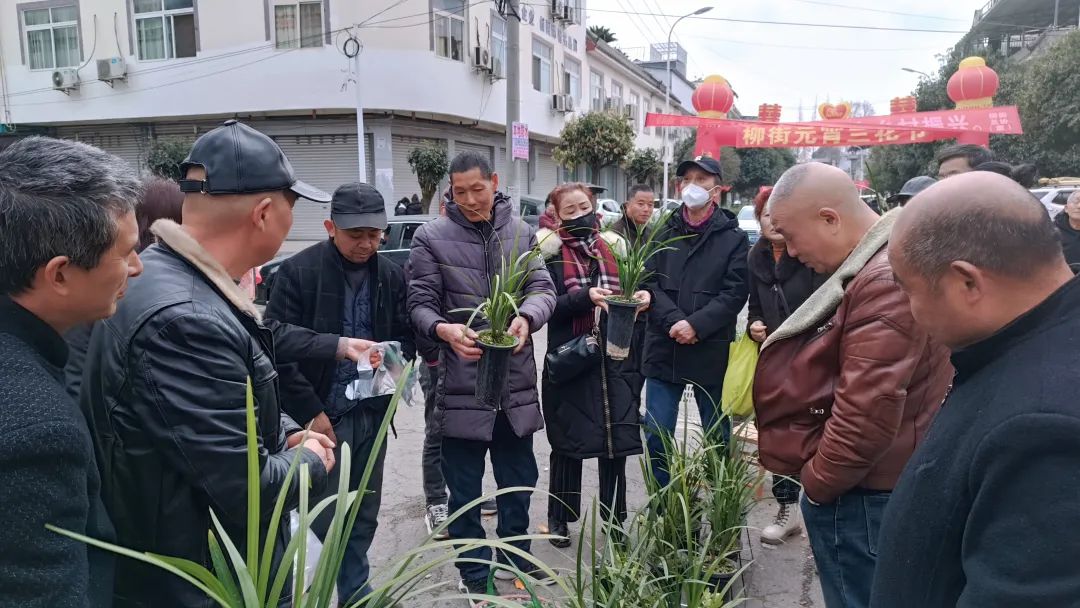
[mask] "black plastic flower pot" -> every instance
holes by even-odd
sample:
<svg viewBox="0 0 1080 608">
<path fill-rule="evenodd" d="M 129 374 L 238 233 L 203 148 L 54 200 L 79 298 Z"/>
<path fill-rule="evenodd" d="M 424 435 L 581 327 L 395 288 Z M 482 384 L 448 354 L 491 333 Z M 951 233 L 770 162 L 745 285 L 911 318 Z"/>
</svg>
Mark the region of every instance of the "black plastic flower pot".
<svg viewBox="0 0 1080 608">
<path fill-rule="evenodd" d="M 478 364 L 475 394 L 478 404 L 494 410 L 501 409 L 504 390 L 508 385 L 508 378 L 513 350 L 518 346 L 518 341 L 515 337 L 512 344 L 506 345 L 491 344 L 485 341 L 482 333 L 476 344 L 483 352 Z"/>
<path fill-rule="evenodd" d="M 641 302 L 629 301 L 619 298 L 607 298 L 608 310 L 606 338 L 606 355 L 614 360 L 624 360 L 629 357 L 633 335 L 634 325 L 636 318 L 636 311 Z"/>
</svg>

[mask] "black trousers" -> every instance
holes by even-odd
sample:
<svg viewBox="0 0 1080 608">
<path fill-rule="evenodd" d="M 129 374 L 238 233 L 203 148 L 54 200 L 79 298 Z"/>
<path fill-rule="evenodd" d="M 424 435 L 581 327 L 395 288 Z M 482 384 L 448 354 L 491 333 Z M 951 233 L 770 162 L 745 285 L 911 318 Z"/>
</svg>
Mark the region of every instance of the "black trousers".
<svg viewBox="0 0 1080 608">
<path fill-rule="evenodd" d="M 421 360 L 420 365 L 420 382 L 425 398 L 425 434 L 422 453 L 422 474 L 425 497 L 427 506 L 447 503 L 447 495 L 446 484 L 442 471 L 442 439 L 434 419 L 434 414 L 436 403 L 436 389 L 438 380 L 439 366 L 429 366 Z"/>
<path fill-rule="evenodd" d="M 449 510 L 452 514 L 482 495 L 482 485 L 485 469 L 485 456 L 489 451 L 494 475 L 498 488 L 521 487 L 535 488 L 538 476 L 537 464 L 533 450 L 533 435 L 521 438 L 516 436 L 505 414 L 501 413 L 496 418 L 491 441 L 487 442 L 444 437 L 442 441 L 442 462 L 443 472 L 449 491 Z M 497 496 L 498 520 L 497 533 L 500 538 L 528 535 L 531 492 L 514 492 Z M 476 505 L 461 517 L 452 520 L 447 528 L 452 539 L 479 539 L 487 537 L 481 521 L 480 506 Z M 460 561 L 457 565 L 463 579 L 467 581 L 487 580 L 490 570 L 486 564 Z M 464 559 L 491 560 L 491 548 L 483 547 L 463 552 L 460 556 Z M 531 571 L 534 567 L 518 555 L 507 556 L 523 571 Z M 526 540 L 511 542 L 515 547 L 527 552 L 532 544 Z"/>
<path fill-rule="evenodd" d="M 798 474 L 791 476 L 784 476 L 773 474 L 773 485 L 772 490 L 775 498 L 779 504 L 786 504 L 790 505 L 798 502 L 801 487 Z"/>
<path fill-rule="evenodd" d="M 548 511 L 549 521 L 565 523 L 576 521 L 580 518 L 581 506 L 582 471 L 582 460 L 554 453 L 550 454 L 550 473 Z M 622 522 L 627 518 L 626 493 L 626 477 L 625 473 L 626 457 L 619 457 L 612 459 L 598 457 L 599 479 L 599 495 L 601 506 L 601 516 L 606 520 L 610 520 L 613 510 L 617 521 Z"/>
</svg>

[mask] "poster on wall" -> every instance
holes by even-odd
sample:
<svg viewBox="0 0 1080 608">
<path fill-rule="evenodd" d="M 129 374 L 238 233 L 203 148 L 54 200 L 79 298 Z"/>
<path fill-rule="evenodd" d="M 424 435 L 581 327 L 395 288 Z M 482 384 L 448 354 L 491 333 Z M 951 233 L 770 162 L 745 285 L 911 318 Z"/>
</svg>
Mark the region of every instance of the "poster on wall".
<svg viewBox="0 0 1080 608">
<path fill-rule="evenodd" d="M 518 122 L 512 123 L 512 158 L 515 160 L 529 160 L 529 132 L 527 124 Z"/>
</svg>

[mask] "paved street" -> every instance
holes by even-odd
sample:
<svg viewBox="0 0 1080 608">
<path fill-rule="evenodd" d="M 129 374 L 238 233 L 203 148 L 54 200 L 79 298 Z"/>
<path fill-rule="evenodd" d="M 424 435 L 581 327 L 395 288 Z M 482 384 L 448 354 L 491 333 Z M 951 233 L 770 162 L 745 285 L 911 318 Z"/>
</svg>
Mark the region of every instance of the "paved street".
<svg viewBox="0 0 1080 608">
<path fill-rule="evenodd" d="M 391 438 L 388 450 L 380 525 L 372 550 L 372 560 L 376 575 L 395 556 L 420 544 L 426 535 L 423 519 L 424 505 L 420 466 L 423 435 L 423 412 L 419 407 L 399 410 L 396 420 L 398 439 Z M 765 549 L 758 540 L 758 530 L 768 524 L 776 508 L 767 489 L 766 496 L 750 514 L 750 542 L 744 557 L 753 560 L 746 577 L 750 601 L 743 605 L 755 608 L 824 607 L 806 538 L 798 537 L 779 549 Z M 572 568 L 576 546 L 561 551 L 544 542 L 534 544 L 534 552 L 554 568 Z M 641 507 L 645 500 L 639 458 L 628 461 L 628 506 L 633 510 Z M 464 605 L 463 600 L 439 600 L 439 596 L 454 595 L 457 578 L 456 568 L 446 567 L 439 572 L 445 587 L 428 595 L 431 599 L 430 606 L 447 607 Z M 547 489 L 549 445 L 543 432 L 536 434 L 535 449 L 540 469 L 540 489 Z M 587 461 L 584 473 L 583 504 L 591 504 L 598 484 L 595 461 Z M 538 495 L 533 498 L 531 513 L 532 532 L 539 533 L 537 526 L 546 522 L 546 496 Z M 485 491 L 494 491 L 495 484 L 489 470 L 485 486 Z M 543 353 L 545 332 L 537 336 L 537 353 Z M 494 537 L 495 517 L 486 521 L 490 536 Z M 434 577 L 427 584 L 436 584 L 441 582 Z M 571 526 L 572 537 L 578 528 Z"/>
</svg>

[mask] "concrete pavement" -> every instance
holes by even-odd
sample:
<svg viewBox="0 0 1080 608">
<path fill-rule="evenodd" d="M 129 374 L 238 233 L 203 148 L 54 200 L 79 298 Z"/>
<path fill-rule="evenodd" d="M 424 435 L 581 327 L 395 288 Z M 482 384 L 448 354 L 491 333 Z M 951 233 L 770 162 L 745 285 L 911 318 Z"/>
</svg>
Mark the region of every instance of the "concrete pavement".
<svg viewBox="0 0 1080 608">
<path fill-rule="evenodd" d="M 395 420 L 399 438 L 389 438 L 379 527 L 371 552 L 373 570 L 377 580 L 393 557 L 420 545 L 428 534 L 423 523 L 424 503 L 421 474 L 421 455 L 424 432 L 423 410 L 419 407 L 400 409 Z M 758 531 L 770 522 L 776 508 L 766 484 L 765 496 L 749 514 L 749 538 L 743 558 L 753 560 L 745 575 L 748 601 L 743 606 L 763 608 L 825 607 L 806 538 L 799 535 L 779 548 L 766 548 L 758 541 Z M 415 604 L 439 607 L 465 606 L 465 601 L 438 599 L 456 593 L 457 571 L 451 566 L 445 566 L 423 583 L 432 585 L 444 582 L 444 586 L 425 595 L 431 601 Z M 546 542 L 534 543 L 534 553 L 548 564 L 565 572 L 573 567 L 577 549 L 576 545 L 566 550 L 557 549 Z M 646 501 L 639 458 L 628 459 L 628 505 L 631 510 L 639 509 Z M 535 450 L 540 471 L 539 489 L 548 488 L 548 461 L 550 450 L 545 433 L 535 435 Z M 583 474 L 583 505 L 592 504 L 598 485 L 598 474 L 594 460 L 585 462 Z M 530 533 L 539 533 L 538 525 L 546 524 L 546 494 L 536 494 L 532 500 Z M 546 331 L 536 335 L 538 365 L 545 346 Z M 496 518 L 485 518 L 490 537 L 494 539 Z M 485 491 L 495 491 L 495 484 L 489 469 L 485 483 Z M 577 533 L 579 527 L 571 525 L 571 537 Z M 696 420 L 696 406 L 689 409 Z"/>
</svg>

